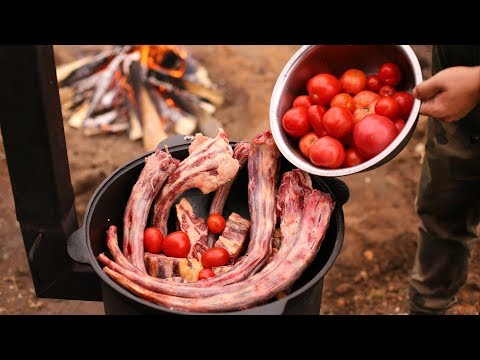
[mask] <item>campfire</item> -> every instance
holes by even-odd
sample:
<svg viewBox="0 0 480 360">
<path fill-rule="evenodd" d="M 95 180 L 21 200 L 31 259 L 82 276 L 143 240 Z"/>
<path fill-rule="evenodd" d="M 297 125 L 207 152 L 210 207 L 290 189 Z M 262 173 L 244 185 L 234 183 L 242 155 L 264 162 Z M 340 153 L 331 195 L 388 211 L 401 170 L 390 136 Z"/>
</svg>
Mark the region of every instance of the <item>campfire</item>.
<svg viewBox="0 0 480 360">
<path fill-rule="evenodd" d="M 126 45 L 113 47 L 95 56 L 85 57 L 57 68 L 57 79 L 59 84 L 62 109 L 65 118 L 70 126 L 82 130 L 86 136 L 108 133 L 126 133 L 131 141 L 142 139 L 145 150 L 154 150 L 160 141 L 173 134 L 191 135 L 198 130 L 207 136 L 215 136 L 221 124 L 213 115 L 217 107 L 223 103 L 223 95 L 211 81 L 206 69 L 180 47 L 165 45 Z"/>
</svg>

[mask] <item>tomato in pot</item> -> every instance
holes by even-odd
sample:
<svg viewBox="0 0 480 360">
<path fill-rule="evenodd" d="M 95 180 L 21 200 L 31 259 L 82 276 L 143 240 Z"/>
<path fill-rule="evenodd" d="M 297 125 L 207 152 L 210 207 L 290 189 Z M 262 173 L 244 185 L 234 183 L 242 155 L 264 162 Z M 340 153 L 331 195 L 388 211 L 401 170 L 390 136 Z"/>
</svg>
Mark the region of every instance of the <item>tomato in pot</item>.
<svg viewBox="0 0 480 360">
<path fill-rule="evenodd" d="M 376 114 L 369 114 L 361 121 L 355 124 L 353 131 L 353 136 L 354 144 L 359 154 L 367 160 L 375 156 L 384 150 L 396 137 L 398 133 L 394 123 L 389 119 L 383 116 Z"/>
<path fill-rule="evenodd" d="M 298 107 L 302 107 L 307 108 L 313 105 L 313 104 L 309 96 L 307 95 L 301 95 L 296 97 L 293 103 L 293 108 Z"/>
<path fill-rule="evenodd" d="M 364 162 L 365 161 L 364 159 L 354 147 L 345 150 L 345 158 L 343 163 L 342 166 L 344 168 L 352 167 L 360 164 Z"/>
<path fill-rule="evenodd" d="M 338 139 L 344 137 L 352 131 L 354 123 L 354 119 L 352 113 L 344 107 L 332 107 L 327 111 L 323 117 L 323 125 L 326 131 L 329 135 Z"/>
<path fill-rule="evenodd" d="M 164 240 L 162 245 L 163 253 L 167 256 L 181 258 L 187 257 L 190 250 L 191 244 L 190 240 L 188 236 L 185 232 L 181 231 L 176 231 L 167 235 Z"/>
<path fill-rule="evenodd" d="M 365 90 L 356 95 L 353 99 L 355 104 L 356 108 L 353 114 L 354 116 L 354 122 L 356 123 L 363 119 L 367 115 L 373 113 L 375 108 L 376 102 L 381 96 L 371 91 Z"/>
<path fill-rule="evenodd" d="M 315 133 L 320 137 L 327 135 L 327 134 L 323 126 L 323 117 L 326 111 L 326 108 L 320 105 L 314 105 L 310 107 L 309 107 L 307 111 L 308 115 L 308 120 Z"/>
<path fill-rule="evenodd" d="M 339 80 L 335 76 L 328 74 L 318 74 L 310 79 L 307 83 L 307 90 L 309 94 L 310 98 L 314 104 L 319 105 L 325 106 L 329 104 L 335 95 L 340 94 L 342 86 Z"/>
<path fill-rule="evenodd" d="M 211 233 L 216 234 L 221 234 L 225 228 L 226 224 L 226 222 L 222 215 L 218 214 L 210 214 L 207 219 L 207 223 L 208 229 Z"/>
<path fill-rule="evenodd" d="M 333 98 L 330 104 L 330 107 L 333 107 L 338 106 L 347 108 L 351 113 L 353 113 L 356 107 L 352 97 L 348 94 L 344 93 L 340 93 Z"/>
<path fill-rule="evenodd" d="M 212 270 L 208 268 L 203 268 L 198 274 L 198 280 L 202 280 L 210 278 L 215 276 L 215 274 Z"/>
<path fill-rule="evenodd" d="M 389 62 L 384 64 L 380 67 L 378 75 L 384 84 L 394 86 L 398 85 L 402 79 L 402 74 L 400 69 L 398 65 L 397 65 L 393 63 Z"/>
<path fill-rule="evenodd" d="M 379 95 L 383 97 L 388 96 L 392 96 L 396 93 L 396 89 L 393 87 L 389 85 L 384 85 L 379 91 Z"/>
<path fill-rule="evenodd" d="M 344 160 L 345 154 L 344 147 L 340 141 L 332 137 L 328 136 L 325 136 L 316 141 L 312 146 L 310 150 L 310 159 L 314 165 L 323 167 L 333 169 L 339 168 L 342 164 Z"/>
<path fill-rule="evenodd" d="M 398 92 L 393 95 L 393 99 L 396 100 L 399 105 L 400 109 L 399 114 L 402 119 L 407 120 L 409 116 L 413 106 L 414 101 L 414 97 L 410 93 L 404 92 Z"/>
<path fill-rule="evenodd" d="M 397 119 L 393 121 L 393 122 L 398 132 L 399 134 L 400 132 L 404 127 L 405 125 L 406 124 L 404 120 L 400 118 Z"/>
<path fill-rule="evenodd" d="M 341 76 L 340 81 L 342 88 L 343 92 L 355 95 L 362 91 L 366 89 L 367 82 L 367 78 L 366 74 L 362 71 L 357 69 L 349 69 Z"/>
<path fill-rule="evenodd" d="M 209 268 L 228 265 L 230 258 L 228 251 L 226 249 L 218 247 L 214 247 L 206 250 L 202 255 L 201 260 L 202 264 L 205 268 Z"/>
<path fill-rule="evenodd" d="M 163 235 L 160 230 L 154 227 L 150 227 L 145 229 L 144 234 L 144 247 L 145 251 L 154 254 L 160 254 L 161 250 L 162 250 L 162 246 L 164 239 Z"/>
<path fill-rule="evenodd" d="M 371 75 L 367 77 L 367 82 L 366 89 L 373 92 L 378 93 L 383 85 L 384 85 L 379 76 L 377 75 Z"/>
<path fill-rule="evenodd" d="M 282 123 L 284 129 L 287 134 L 293 137 L 300 138 L 312 129 L 308 120 L 308 112 L 306 108 L 302 107 L 296 107 L 288 110 L 285 114 L 283 118 Z"/>
<path fill-rule="evenodd" d="M 375 106 L 375 113 L 379 115 L 381 115 L 387 117 L 392 120 L 396 119 L 399 115 L 400 109 L 398 102 L 394 100 L 394 98 L 387 96 L 388 97 L 383 97 L 378 100 Z"/>
<path fill-rule="evenodd" d="M 299 148 L 301 152 L 305 157 L 309 158 L 310 150 L 311 146 L 319 139 L 319 136 L 314 132 L 309 132 L 300 139 L 299 144 Z"/>
</svg>

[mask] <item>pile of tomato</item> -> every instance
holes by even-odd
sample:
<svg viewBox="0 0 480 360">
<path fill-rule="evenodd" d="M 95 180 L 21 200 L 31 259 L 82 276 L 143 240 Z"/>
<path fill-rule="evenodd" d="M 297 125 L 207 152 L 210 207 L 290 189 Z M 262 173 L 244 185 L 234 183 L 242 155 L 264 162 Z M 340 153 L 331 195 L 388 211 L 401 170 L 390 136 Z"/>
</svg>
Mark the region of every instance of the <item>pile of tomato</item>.
<svg viewBox="0 0 480 360">
<path fill-rule="evenodd" d="M 145 251 L 154 254 L 163 254 L 169 257 L 180 258 L 187 258 L 191 247 L 191 242 L 188 234 L 182 231 L 176 231 L 172 232 L 165 237 L 160 230 L 154 227 L 145 228 L 144 235 L 144 247 Z M 198 280 L 206 279 L 215 275 L 211 268 L 213 267 L 224 266 L 228 264 L 230 260 L 229 252 L 223 248 L 218 247 L 214 247 L 207 250 L 202 254 L 201 261 L 204 268 L 198 273 Z M 207 219 L 208 230 L 215 234 L 221 234 L 225 228 L 226 222 L 222 215 L 218 214 L 211 214 Z"/>
<path fill-rule="evenodd" d="M 306 85 L 307 95 L 301 95 L 294 99 L 292 108 L 287 111 L 282 120 L 283 129 L 290 136 L 299 140 L 298 145 L 301 153 L 317 166 L 331 169 L 352 167 L 358 165 L 380 153 L 393 141 L 404 126 L 413 106 L 414 98 L 410 93 L 396 90 L 396 86 L 400 85 L 403 78 L 401 70 L 397 64 L 389 62 L 382 65 L 377 74 L 367 76 L 363 71 L 356 69 L 348 69 L 339 79 L 332 75 L 325 73 L 319 74 L 309 79 Z"/>
</svg>

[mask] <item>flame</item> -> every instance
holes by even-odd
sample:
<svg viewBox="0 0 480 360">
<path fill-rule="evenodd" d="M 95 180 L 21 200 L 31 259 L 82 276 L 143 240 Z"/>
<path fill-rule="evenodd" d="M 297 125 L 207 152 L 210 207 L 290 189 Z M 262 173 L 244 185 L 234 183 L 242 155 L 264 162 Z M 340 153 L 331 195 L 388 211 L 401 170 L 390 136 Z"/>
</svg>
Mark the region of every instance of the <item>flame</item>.
<svg viewBox="0 0 480 360">
<path fill-rule="evenodd" d="M 136 49 L 140 51 L 141 57 L 140 62 L 150 69 L 158 70 L 164 72 L 173 77 L 180 78 L 182 77 L 186 70 L 186 62 L 187 54 L 185 50 L 175 46 L 169 45 L 141 45 Z M 172 65 L 167 67 L 161 64 L 168 58 L 166 57 L 170 55 L 175 59 L 178 59 Z"/>
<path fill-rule="evenodd" d="M 171 107 L 175 107 L 175 102 L 172 100 L 174 99 L 168 98 L 165 100 L 167 104 Z"/>
<path fill-rule="evenodd" d="M 145 65 L 148 66 L 148 60 L 150 48 L 150 46 L 146 45 L 140 47 L 141 55 L 140 62 Z"/>
<path fill-rule="evenodd" d="M 115 83 L 116 82 L 117 82 L 121 80 L 122 76 L 122 72 L 120 70 L 116 70 L 118 71 L 115 71 L 113 79 Z"/>
</svg>

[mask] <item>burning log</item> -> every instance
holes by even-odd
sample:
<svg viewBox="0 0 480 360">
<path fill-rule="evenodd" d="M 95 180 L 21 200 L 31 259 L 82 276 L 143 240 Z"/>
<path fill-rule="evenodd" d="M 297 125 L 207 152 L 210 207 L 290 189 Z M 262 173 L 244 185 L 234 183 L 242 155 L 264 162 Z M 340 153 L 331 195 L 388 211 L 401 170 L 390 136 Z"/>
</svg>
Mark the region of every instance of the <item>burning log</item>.
<svg viewBox="0 0 480 360">
<path fill-rule="evenodd" d="M 103 66 L 107 64 L 114 54 L 119 51 L 117 47 L 116 49 L 108 50 L 94 56 L 85 57 L 71 63 L 63 65 L 57 68 L 57 80 L 60 86 L 69 86 L 82 79 L 91 75 L 97 71 Z"/>
<path fill-rule="evenodd" d="M 164 129 L 164 122 L 160 117 L 151 99 L 145 84 L 143 83 L 142 78 L 143 78 L 141 64 L 137 62 L 133 62 L 130 68 L 130 72 L 133 88 L 136 95 L 136 99 L 138 115 L 143 128 L 143 139 L 144 149 L 148 151 L 153 150 L 157 147 L 158 143 L 168 137 Z"/>
<path fill-rule="evenodd" d="M 184 109 L 186 113 L 190 114 L 191 117 L 196 119 L 201 133 L 209 137 L 214 137 L 219 129 L 222 125 L 219 120 L 212 116 L 216 109 L 216 107 L 210 103 L 204 101 L 185 90 L 176 87 L 169 83 L 159 80 L 154 77 L 149 77 L 148 81 L 154 85 L 159 86 L 175 104 Z"/>
<path fill-rule="evenodd" d="M 88 112 L 88 110 L 90 106 L 90 102 L 86 101 L 75 111 L 68 121 L 68 123 L 71 127 L 76 128 L 81 128 L 85 118 Z"/>
<path fill-rule="evenodd" d="M 137 116 L 136 109 L 134 104 L 136 103 L 134 98 L 130 99 L 130 93 L 129 93 L 126 98 L 126 105 L 129 111 L 129 118 L 130 122 L 129 133 L 129 139 L 133 141 L 140 140 L 143 136 L 143 132 L 139 118 Z"/>
<path fill-rule="evenodd" d="M 212 88 L 208 88 L 202 84 L 189 81 L 178 78 L 173 77 L 166 73 L 160 70 L 156 70 L 150 69 L 147 76 L 152 77 L 160 81 L 172 84 L 173 86 L 183 90 L 186 90 L 199 97 L 207 100 L 216 106 L 220 106 L 224 100 L 223 96 L 219 90 Z"/>
<path fill-rule="evenodd" d="M 173 133 L 187 135 L 200 131 L 207 136 L 214 136 L 222 125 L 213 115 L 217 107 L 223 103 L 223 95 L 209 79 L 207 70 L 180 48 L 165 45 L 143 46 L 134 46 L 126 45 L 114 47 L 95 56 L 86 57 L 57 68 L 57 77 L 60 87 L 62 110 L 71 127 L 82 129 L 85 135 L 94 135 L 106 132 L 128 132 L 129 140 L 138 140 L 142 138 L 146 150 L 153 150 L 160 141 Z"/>
<path fill-rule="evenodd" d="M 115 74 L 117 70 L 126 56 L 126 52 L 130 47 L 124 47 L 120 53 L 112 60 L 103 74 L 101 75 L 96 84 L 96 89 L 91 102 L 90 107 L 87 113 L 87 117 L 92 114 L 111 84 Z"/>
</svg>

